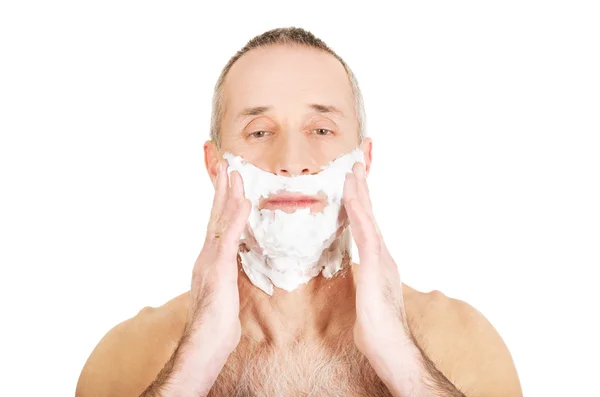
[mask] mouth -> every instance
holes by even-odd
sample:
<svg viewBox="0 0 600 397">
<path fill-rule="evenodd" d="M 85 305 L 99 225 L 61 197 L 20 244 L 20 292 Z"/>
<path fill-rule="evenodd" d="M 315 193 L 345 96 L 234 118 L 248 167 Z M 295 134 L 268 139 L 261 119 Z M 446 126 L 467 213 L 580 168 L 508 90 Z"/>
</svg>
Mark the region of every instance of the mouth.
<svg viewBox="0 0 600 397">
<path fill-rule="evenodd" d="M 326 201 L 324 197 L 303 195 L 301 194 L 296 194 L 284 193 L 282 194 L 273 195 L 261 201 L 259 205 L 261 209 L 273 210 L 278 209 L 288 213 L 296 211 L 297 209 L 310 208 L 312 213 L 321 211 L 326 206 Z"/>
</svg>

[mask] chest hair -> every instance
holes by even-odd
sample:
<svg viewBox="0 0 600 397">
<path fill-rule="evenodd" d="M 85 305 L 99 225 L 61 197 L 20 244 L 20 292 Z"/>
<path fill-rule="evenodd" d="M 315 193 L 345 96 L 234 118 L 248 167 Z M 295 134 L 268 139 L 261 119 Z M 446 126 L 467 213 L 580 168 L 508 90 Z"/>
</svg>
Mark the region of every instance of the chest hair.
<svg viewBox="0 0 600 397">
<path fill-rule="evenodd" d="M 232 353 L 210 392 L 209 397 L 285 397 L 289 396 L 318 397 L 338 397 L 342 396 L 355 397 L 387 397 L 391 396 L 383 382 L 379 379 L 367 360 L 356 348 L 352 341 L 348 343 L 339 342 L 334 348 L 331 344 L 298 342 L 284 347 L 270 347 L 241 342 L 237 349 Z"/>
</svg>

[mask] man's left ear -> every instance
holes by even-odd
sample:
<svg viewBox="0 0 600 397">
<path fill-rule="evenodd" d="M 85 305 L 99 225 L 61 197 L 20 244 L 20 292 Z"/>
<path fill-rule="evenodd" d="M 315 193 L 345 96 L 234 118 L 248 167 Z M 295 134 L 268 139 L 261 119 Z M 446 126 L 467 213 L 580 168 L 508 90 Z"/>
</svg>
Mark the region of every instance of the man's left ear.
<svg viewBox="0 0 600 397">
<path fill-rule="evenodd" d="M 360 146 L 360 148 L 363 152 L 365 164 L 365 169 L 367 176 L 369 173 L 372 160 L 372 139 L 368 137 L 366 137 L 363 141 Z"/>
</svg>

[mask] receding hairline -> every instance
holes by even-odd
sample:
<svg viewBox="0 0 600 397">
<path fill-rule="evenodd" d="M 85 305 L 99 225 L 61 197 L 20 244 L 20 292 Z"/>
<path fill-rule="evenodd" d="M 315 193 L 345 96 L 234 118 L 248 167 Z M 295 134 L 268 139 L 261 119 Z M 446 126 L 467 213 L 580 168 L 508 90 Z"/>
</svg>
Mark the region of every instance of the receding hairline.
<svg viewBox="0 0 600 397">
<path fill-rule="evenodd" d="M 321 51 L 335 57 L 343 66 L 349 82 L 354 101 L 354 107 L 358 123 L 358 132 L 359 141 L 363 140 L 366 135 L 366 117 L 362 94 L 355 75 L 343 59 L 339 56 L 321 40 L 308 31 L 301 28 L 289 27 L 273 29 L 253 38 L 231 58 L 223 69 L 215 85 L 212 102 L 210 137 L 217 147 L 220 148 L 221 138 L 221 125 L 225 112 L 227 102 L 224 91 L 225 82 L 231 68 L 243 55 L 254 49 L 262 49 L 280 45 L 295 48 L 306 48 Z"/>
</svg>

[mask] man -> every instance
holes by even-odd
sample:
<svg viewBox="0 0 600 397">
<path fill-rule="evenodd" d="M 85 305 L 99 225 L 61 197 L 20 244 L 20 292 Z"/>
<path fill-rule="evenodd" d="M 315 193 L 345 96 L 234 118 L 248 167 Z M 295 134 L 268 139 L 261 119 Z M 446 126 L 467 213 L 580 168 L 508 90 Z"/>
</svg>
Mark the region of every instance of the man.
<svg viewBox="0 0 600 397">
<path fill-rule="evenodd" d="M 310 33 L 300 28 L 274 29 L 253 39 L 227 63 L 215 88 L 210 142 L 204 145 L 206 167 L 216 190 L 205 242 L 194 266 L 191 290 L 157 308 L 145 307 L 138 315 L 116 326 L 101 340 L 85 364 L 77 386 L 77 397 L 120 396 L 424 396 L 515 397 L 523 395 L 510 353 L 493 326 L 472 306 L 437 292 L 421 293 L 404 284 L 373 218 L 366 180 L 372 158 L 372 139 L 364 137 L 364 112 L 356 78 L 341 58 Z M 332 277 L 317 276 L 289 292 L 275 287 L 271 296 L 255 286 L 239 256 L 243 249 L 240 240 L 253 207 L 243 192 L 250 188 L 236 171 L 228 176 L 224 152 L 240 156 L 264 171 L 287 177 L 318 174 L 322 166 L 358 147 L 365 161 L 355 163 L 343 184 L 343 205 L 360 254 L 360 265 L 339 260 L 341 269 Z M 295 201 L 297 209 L 305 204 Z"/>
</svg>

